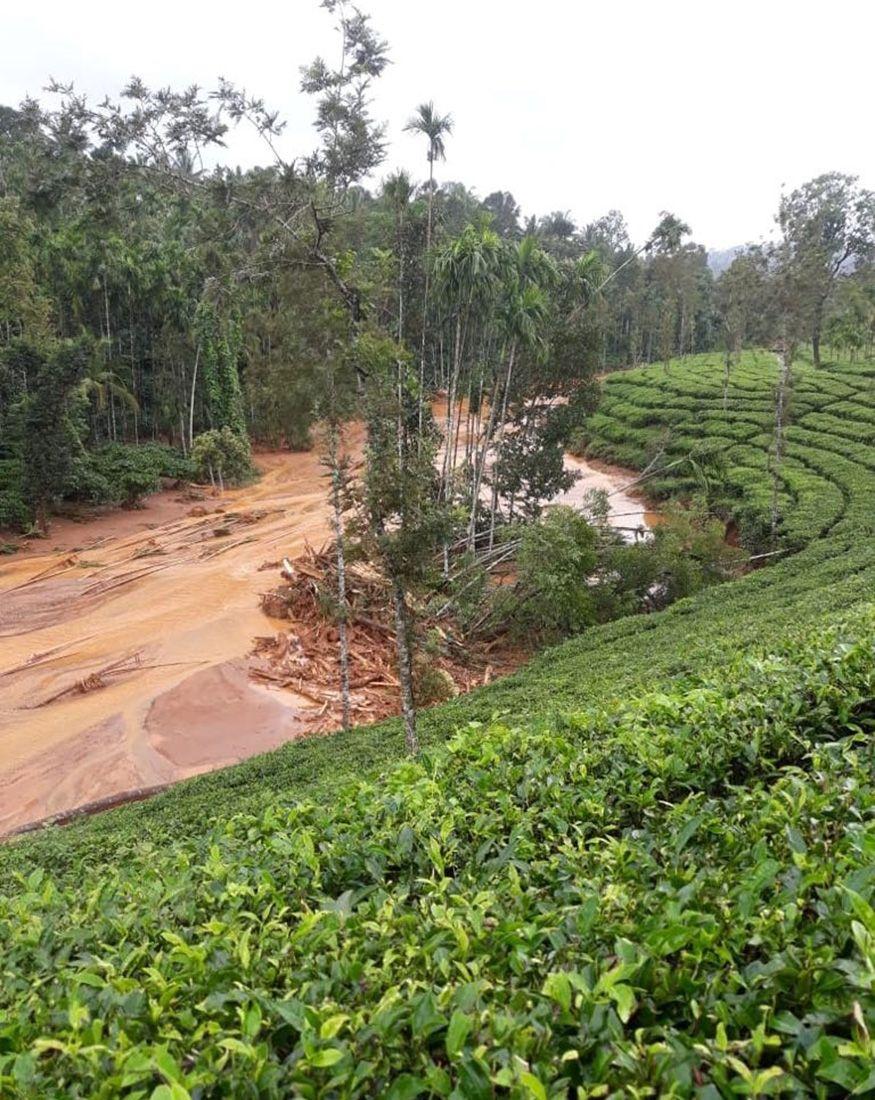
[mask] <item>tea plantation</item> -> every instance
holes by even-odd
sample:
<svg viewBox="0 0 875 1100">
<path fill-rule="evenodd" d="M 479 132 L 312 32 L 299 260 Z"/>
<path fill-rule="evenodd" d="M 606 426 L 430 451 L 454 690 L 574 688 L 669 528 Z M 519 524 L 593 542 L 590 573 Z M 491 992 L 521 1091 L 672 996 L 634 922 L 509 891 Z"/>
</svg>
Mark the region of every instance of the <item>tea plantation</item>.
<svg viewBox="0 0 875 1100">
<path fill-rule="evenodd" d="M 651 616 L 616 621 L 543 654 L 516 676 L 423 715 L 424 754 L 406 762 L 396 722 L 306 742 L 175 788 L 158 798 L 7 846 L 0 854 L 0 1095 L 15 1097 L 460 1097 L 873 1095 L 875 1085 L 875 364 L 832 364 L 819 371 L 795 365 L 779 490 L 779 556 L 767 567 Z M 736 517 L 742 541 L 758 549 L 771 524 L 775 359 L 748 353 L 724 383 L 720 358 L 704 357 L 612 375 L 590 429 L 590 452 L 643 469 L 656 453 L 721 452 L 720 506 Z M 682 462 L 659 479 L 658 492 L 686 494 L 696 475 Z"/>
</svg>

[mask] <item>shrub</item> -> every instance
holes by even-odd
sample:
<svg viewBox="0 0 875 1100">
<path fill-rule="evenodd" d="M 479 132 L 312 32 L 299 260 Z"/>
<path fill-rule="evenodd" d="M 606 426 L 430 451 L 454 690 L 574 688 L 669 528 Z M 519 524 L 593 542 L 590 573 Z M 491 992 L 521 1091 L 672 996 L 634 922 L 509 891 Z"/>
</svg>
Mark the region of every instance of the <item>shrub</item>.
<svg viewBox="0 0 875 1100">
<path fill-rule="evenodd" d="M 236 433 L 226 426 L 220 429 L 212 429 L 196 437 L 192 446 L 192 459 L 200 479 L 223 487 L 225 482 L 232 484 L 239 484 L 251 478 L 253 473 L 250 450 L 247 440 Z"/>
<path fill-rule="evenodd" d="M 32 519 L 31 513 L 24 501 L 19 489 L 0 489 L 0 528 L 6 528 L 16 531 L 26 530 Z"/>
<path fill-rule="evenodd" d="M 574 508 L 559 506 L 548 510 L 543 519 L 524 528 L 517 560 L 518 577 L 517 594 L 511 613 L 515 628 L 524 635 L 556 639 L 578 632 L 595 621 L 595 605 L 589 582 L 598 562 L 596 530 Z"/>
<path fill-rule="evenodd" d="M 157 443 L 133 444 L 112 443 L 93 451 L 85 451 L 78 457 L 66 486 L 65 495 L 67 499 L 86 500 L 96 503 L 120 503 L 130 507 L 137 505 L 142 498 L 159 489 L 161 477 L 180 478 L 194 478 L 196 471 L 194 463 L 172 448 Z"/>
<path fill-rule="evenodd" d="M 0 902 L 0 1093 L 11 1098 L 62 1097 L 441 1097 L 457 1098 L 603 1096 L 867 1095 L 873 1084 L 870 1032 L 875 1018 L 871 960 L 875 946 L 872 717 L 874 619 L 871 611 L 755 658 L 737 658 L 708 675 L 532 728 L 495 722 L 462 729 L 443 749 L 394 766 L 374 783 L 356 779 L 324 803 L 279 796 L 260 812 L 240 814 L 156 848 L 142 839 L 101 867 L 84 866 L 65 884 L 33 867 Z"/>
</svg>

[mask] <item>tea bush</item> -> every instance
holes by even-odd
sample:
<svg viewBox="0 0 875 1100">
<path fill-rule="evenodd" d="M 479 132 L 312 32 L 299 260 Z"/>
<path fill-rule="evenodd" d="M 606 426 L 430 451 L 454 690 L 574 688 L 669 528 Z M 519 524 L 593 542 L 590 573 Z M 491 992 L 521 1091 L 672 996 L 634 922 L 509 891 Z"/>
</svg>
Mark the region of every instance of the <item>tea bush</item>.
<svg viewBox="0 0 875 1100">
<path fill-rule="evenodd" d="M 875 718 L 875 611 L 870 609 L 758 658 L 738 658 L 723 670 L 615 707 L 594 707 L 542 728 L 474 725 L 459 732 L 447 746 L 389 771 L 377 783 L 351 782 L 331 805 L 288 799 L 161 847 L 144 844 L 135 858 L 64 887 L 36 869 L 0 905 L 3 980 L 0 995 L 0 1084 L 9 1096 L 113 1097 L 458 1096 L 849 1094 L 875 1088 L 870 1028 L 875 1024 L 875 805 L 872 729 Z"/>
<path fill-rule="evenodd" d="M 771 518 L 777 474 L 779 522 L 776 545 L 795 550 L 829 534 L 845 517 L 849 503 L 871 511 L 875 465 L 875 421 L 873 417 L 873 383 L 875 364 L 832 363 L 816 372 L 804 358 L 793 364 L 781 466 L 774 468 L 775 390 L 778 378 L 777 357 L 767 352 L 745 352 L 732 369 L 724 392 L 724 365 L 721 355 L 710 354 L 673 361 L 668 368 L 653 365 L 608 376 L 600 409 L 577 438 L 578 450 L 621 464 L 643 467 L 661 450 L 663 468 L 720 441 L 723 460 L 720 484 L 712 486 L 713 506 L 737 522 L 743 541 L 753 550 L 775 549 L 771 544 Z M 663 496 L 688 495 L 696 483 L 682 461 L 652 481 L 649 490 Z"/>
</svg>

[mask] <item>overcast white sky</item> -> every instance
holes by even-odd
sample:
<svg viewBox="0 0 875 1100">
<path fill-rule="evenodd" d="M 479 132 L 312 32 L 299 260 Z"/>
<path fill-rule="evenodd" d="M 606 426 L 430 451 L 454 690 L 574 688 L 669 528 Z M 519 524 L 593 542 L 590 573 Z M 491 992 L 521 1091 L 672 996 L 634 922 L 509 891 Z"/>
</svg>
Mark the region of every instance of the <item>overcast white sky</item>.
<svg viewBox="0 0 875 1100">
<path fill-rule="evenodd" d="M 375 114 L 389 123 L 390 155 L 385 169 L 401 165 L 425 175 L 424 145 L 401 129 L 416 104 L 428 98 L 456 120 L 440 178 L 462 180 L 483 196 L 496 189 L 511 190 L 527 214 L 566 208 L 580 224 L 615 206 L 626 215 L 634 239 L 643 240 L 664 208 L 675 211 L 691 224 L 696 239 L 716 249 L 768 235 L 781 190 L 827 170 L 851 171 L 875 188 L 872 73 L 875 13 L 873 0 L 578 0 L 360 0 L 391 47 L 392 64 L 376 90 Z M 26 93 L 38 95 L 49 73 L 96 95 L 116 91 L 132 72 L 153 84 L 213 84 L 220 73 L 264 97 L 290 120 L 286 143 L 291 156 L 312 146 L 312 104 L 298 92 L 298 68 L 318 53 L 336 54 L 331 17 L 313 0 L 157 0 L 129 5 L 116 0 L 33 0 L 4 9 L 0 48 L 0 103 L 17 104 Z M 230 159 L 251 162 L 252 147 L 238 141 Z"/>
</svg>

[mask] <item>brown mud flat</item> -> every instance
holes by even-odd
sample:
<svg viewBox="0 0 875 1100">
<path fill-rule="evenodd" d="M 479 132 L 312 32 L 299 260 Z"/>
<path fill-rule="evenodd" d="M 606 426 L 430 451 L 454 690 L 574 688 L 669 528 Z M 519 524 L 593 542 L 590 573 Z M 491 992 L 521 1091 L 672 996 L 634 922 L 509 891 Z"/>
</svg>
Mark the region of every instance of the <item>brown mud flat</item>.
<svg viewBox="0 0 875 1100">
<path fill-rule="evenodd" d="M 264 616 L 258 600 L 275 582 L 264 566 L 323 543 L 330 535 L 323 470 L 315 453 L 268 452 L 255 456 L 262 475 L 258 483 L 195 504 L 172 490 L 155 495 L 141 510 L 112 512 L 84 523 L 56 520 L 49 539 L 32 542 L 24 552 L 0 559 L 0 836 L 43 820 L 68 820 L 79 809 L 99 809 L 141 797 L 187 777 L 231 764 L 324 728 L 325 709 L 304 692 L 267 686 L 253 679 L 253 639 L 290 625 Z M 562 502 L 579 503 L 588 488 L 618 489 L 635 475 L 568 459 L 583 475 Z M 610 499 L 618 527 L 649 525 L 643 502 L 632 493 L 616 493 Z M 360 432 L 350 433 L 350 447 L 360 446 Z"/>
<path fill-rule="evenodd" d="M 265 561 L 301 551 L 307 541 L 321 543 L 328 535 L 324 480 L 316 453 L 256 455 L 263 476 L 255 484 L 197 504 L 162 492 L 136 512 L 116 512 L 84 524 L 58 520 L 47 540 L 31 545 L 25 553 L 0 559 L 0 834 L 133 788 L 152 788 L 240 760 L 301 734 L 312 705 L 287 693 L 269 693 L 249 680 L 238 666 L 267 622 L 257 603 L 269 580 L 260 570 Z"/>
</svg>

